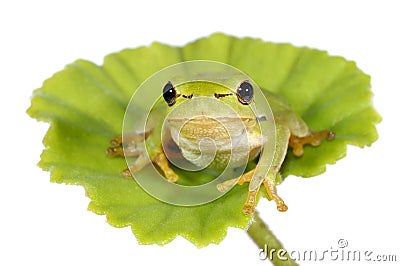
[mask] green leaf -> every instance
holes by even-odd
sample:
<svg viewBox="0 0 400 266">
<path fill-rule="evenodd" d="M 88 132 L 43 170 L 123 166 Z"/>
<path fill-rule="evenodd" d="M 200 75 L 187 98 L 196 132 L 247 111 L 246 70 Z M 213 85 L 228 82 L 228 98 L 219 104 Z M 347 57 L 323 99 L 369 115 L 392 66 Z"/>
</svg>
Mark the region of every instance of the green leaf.
<svg viewBox="0 0 400 266">
<path fill-rule="evenodd" d="M 313 49 L 295 47 L 289 44 L 275 44 L 249 38 L 240 39 L 222 34 L 216 34 L 199 40 L 180 48 L 154 42 L 151 46 L 125 50 L 106 56 L 102 67 L 84 60 L 76 61 L 44 82 L 43 87 L 34 91 L 28 115 L 51 124 L 44 140 L 45 149 L 41 157 L 40 167 L 51 172 L 51 182 L 82 185 L 91 199 L 89 209 L 96 213 L 107 215 L 107 221 L 112 225 L 118 227 L 130 226 L 138 241 L 143 244 L 166 244 L 180 234 L 199 247 L 219 242 L 225 237 L 228 227 L 245 228 L 251 219 L 240 211 L 247 195 L 247 186 L 238 186 L 218 200 L 204 205 L 191 207 L 179 207 L 158 201 L 144 192 L 135 181 L 123 178 L 119 173 L 126 166 L 123 158 L 107 159 L 105 151 L 111 138 L 122 133 L 122 123 L 125 109 L 133 92 L 147 77 L 169 65 L 187 60 L 204 59 L 219 61 L 235 66 L 250 75 L 260 86 L 283 96 L 314 130 L 331 129 L 338 134 L 334 141 L 325 141 L 317 148 L 307 146 L 302 157 L 296 158 L 289 152 L 282 169 L 283 176 L 296 175 L 307 177 L 316 175 L 325 171 L 326 164 L 331 164 L 345 156 L 347 144 L 363 147 L 372 144 L 378 137 L 375 126 L 381 119 L 372 106 L 369 77 L 357 68 L 355 64 L 340 57 L 332 57 L 325 52 Z"/>
</svg>

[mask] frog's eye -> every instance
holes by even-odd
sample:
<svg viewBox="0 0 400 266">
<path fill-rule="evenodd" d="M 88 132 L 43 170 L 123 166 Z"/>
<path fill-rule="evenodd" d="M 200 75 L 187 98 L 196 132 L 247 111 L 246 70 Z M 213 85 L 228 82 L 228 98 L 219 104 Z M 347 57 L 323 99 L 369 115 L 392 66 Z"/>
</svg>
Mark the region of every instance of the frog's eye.
<svg viewBox="0 0 400 266">
<path fill-rule="evenodd" d="M 247 81 L 243 81 L 238 87 L 236 93 L 238 99 L 241 104 L 247 105 L 252 101 L 254 93 L 253 86 Z"/>
<path fill-rule="evenodd" d="M 168 106 L 172 106 L 176 102 L 177 94 L 176 90 L 172 83 L 170 81 L 164 86 L 163 91 L 163 97 L 166 102 L 167 102 Z"/>
</svg>

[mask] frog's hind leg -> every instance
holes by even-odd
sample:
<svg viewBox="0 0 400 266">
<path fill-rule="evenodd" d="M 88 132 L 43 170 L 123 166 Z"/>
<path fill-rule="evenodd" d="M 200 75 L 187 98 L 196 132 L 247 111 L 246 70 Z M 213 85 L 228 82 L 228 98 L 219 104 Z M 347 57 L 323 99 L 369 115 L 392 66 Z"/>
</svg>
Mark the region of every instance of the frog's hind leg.
<svg viewBox="0 0 400 266">
<path fill-rule="evenodd" d="M 277 193 L 276 184 L 277 180 L 280 180 L 280 176 L 279 172 L 282 164 L 285 158 L 287 151 L 288 144 L 290 136 L 290 132 L 289 128 L 282 126 L 276 126 L 276 147 L 272 164 L 262 182 L 267 192 L 269 199 L 275 201 L 277 208 L 277 210 L 282 212 L 287 211 L 288 207 L 287 206 Z M 250 214 L 254 213 L 256 203 L 254 199 L 259 187 L 254 190 L 249 189 L 248 197 L 246 202 L 242 209 L 245 214 Z"/>
<path fill-rule="evenodd" d="M 273 200 L 276 204 L 278 210 L 282 212 L 286 211 L 288 208 L 282 199 L 277 193 L 276 184 L 276 180 L 280 178 L 279 171 L 286 155 L 290 136 L 290 132 L 289 128 L 282 126 L 277 126 L 276 131 L 277 143 L 275 152 L 271 167 L 268 171 L 260 184 L 263 183 L 268 195 L 269 199 Z M 237 178 L 229 180 L 217 185 L 217 189 L 222 192 L 226 191 L 236 184 L 241 185 L 246 182 L 251 182 L 251 181 L 256 170 L 256 167 Z M 250 214 L 254 213 L 256 204 L 256 200 L 257 196 L 260 186 L 248 191 L 248 196 L 246 202 L 243 207 L 243 212 L 246 214 Z"/>
<path fill-rule="evenodd" d="M 269 197 L 271 199 L 276 203 L 277 209 L 278 211 L 283 212 L 287 211 L 288 209 L 287 205 L 286 205 L 282 199 L 277 193 L 276 182 L 275 180 L 278 175 L 279 177 L 279 173 L 272 173 L 272 178 L 269 179 L 269 178 L 264 179 L 263 183 Z"/>
<path fill-rule="evenodd" d="M 313 146 L 317 146 L 321 144 L 323 138 L 326 138 L 327 140 L 331 140 L 335 138 L 335 133 L 331 131 L 327 130 L 319 131 L 318 132 L 310 130 L 308 134 L 307 135 L 303 137 L 299 137 L 294 135 L 291 135 L 289 139 L 289 146 L 293 148 L 293 154 L 296 156 L 301 156 L 304 152 L 303 146 L 307 144 L 309 144 Z"/>
</svg>

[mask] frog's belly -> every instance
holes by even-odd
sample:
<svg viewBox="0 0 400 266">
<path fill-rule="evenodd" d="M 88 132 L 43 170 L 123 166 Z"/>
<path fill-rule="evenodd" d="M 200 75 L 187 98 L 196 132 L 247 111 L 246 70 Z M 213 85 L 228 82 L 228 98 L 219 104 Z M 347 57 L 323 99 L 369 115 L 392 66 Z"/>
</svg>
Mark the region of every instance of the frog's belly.
<svg viewBox="0 0 400 266">
<path fill-rule="evenodd" d="M 256 121 L 254 117 L 248 118 L 223 117 L 218 119 L 205 116 L 199 116 L 189 119 L 169 119 L 171 137 L 176 144 L 181 149 L 183 157 L 200 168 L 206 167 L 211 164 L 212 167 L 223 168 L 230 162 L 230 166 L 235 167 L 243 165 L 254 158 L 260 151 L 260 147 L 262 147 L 266 140 L 258 131 L 256 125 Z"/>
<path fill-rule="evenodd" d="M 235 152 L 231 153 L 230 151 L 228 152 L 217 152 L 213 160 L 210 165 L 212 168 L 221 169 L 222 169 L 228 166 L 228 164 L 232 167 L 238 167 L 247 164 L 248 161 L 254 160 L 261 150 L 260 147 L 256 147 L 247 152 Z M 198 163 L 198 160 L 193 161 L 200 167 L 203 167 L 204 165 L 207 161 L 205 160 Z M 190 158 L 187 158 L 187 157 L 191 156 L 191 152 L 186 158 L 184 152 L 183 152 L 185 158 L 190 161 Z M 197 155 L 201 156 L 201 154 Z"/>
<path fill-rule="evenodd" d="M 267 138 L 259 136 L 253 136 L 245 133 L 240 136 L 231 139 L 223 140 L 225 139 L 195 138 L 187 138 L 180 136 L 179 140 L 173 138 L 181 150 L 184 158 L 197 166 L 201 168 L 205 167 L 209 165 L 214 168 L 225 168 L 229 164 L 230 167 L 237 167 L 245 164 L 249 161 L 254 159 L 259 153 Z"/>
</svg>

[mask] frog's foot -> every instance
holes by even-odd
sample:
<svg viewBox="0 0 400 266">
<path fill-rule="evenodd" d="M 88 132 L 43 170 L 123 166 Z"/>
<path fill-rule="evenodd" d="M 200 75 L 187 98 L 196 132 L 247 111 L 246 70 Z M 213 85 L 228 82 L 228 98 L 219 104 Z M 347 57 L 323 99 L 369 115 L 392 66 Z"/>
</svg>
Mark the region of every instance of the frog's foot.
<svg viewBox="0 0 400 266">
<path fill-rule="evenodd" d="M 122 145 L 122 136 L 115 136 L 115 137 L 111 139 L 110 143 L 111 147 L 117 147 Z"/>
<path fill-rule="evenodd" d="M 143 151 L 139 146 L 142 144 L 146 134 L 132 134 L 125 137 L 123 142 L 122 136 L 117 136 L 111 139 L 110 146 L 106 151 L 107 156 L 112 157 L 118 157 L 118 156 L 122 157 L 126 156 L 127 157 L 137 157 L 132 165 L 129 165 L 128 168 L 124 169 L 121 173 L 124 177 L 129 178 L 133 178 L 132 173 L 140 170 L 150 162 L 147 158 L 147 156 L 144 156 Z"/>
<path fill-rule="evenodd" d="M 275 180 L 275 173 L 272 173 L 273 177 L 271 178 L 266 177 L 263 182 L 264 186 L 266 189 L 269 198 L 275 202 L 277 207 L 277 211 L 284 212 L 288 210 L 287 206 L 282 199 L 278 196 L 275 181 L 269 181 L 271 180 Z M 253 214 L 255 210 L 256 203 L 256 199 L 259 188 L 256 189 L 256 190 L 248 192 L 248 196 L 245 204 L 243 207 L 242 211 L 246 214 Z"/>
<path fill-rule="evenodd" d="M 116 157 L 120 156 L 121 157 L 126 156 L 131 157 L 136 156 L 140 156 L 141 152 L 137 147 L 136 143 L 137 143 L 136 139 L 129 139 L 129 142 L 125 143 L 122 142 L 122 136 L 115 136 L 110 142 L 110 146 L 106 151 L 107 156 L 112 157 Z"/>
<path fill-rule="evenodd" d="M 246 182 L 250 182 L 253 175 L 255 171 L 255 168 L 247 172 L 241 176 L 237 178 L 232 179 L 222 182 L 224 183 L 217 184 L 217 189 L 221 192 L 225 192 L 237 184 L 242 185 Z"/>
<path fill-rule="evenodd" d="M 115 136 L 110 142 L 110 146 L 106 151 L 107 156 L 111 157 L 124 156 L 124 154 L 122 144 L 122 137 L 120 136 Z"/>
<path fill-rule="evenodd" d="M 178 178 L 178 176 L 169 165 L 168 162 L 168 161 L 164 153 L 162 152 L 158 152 L 160 153 L 157 153 L 153 161 L 154 161 L 154 163 L 158 165 L 164 174 L 166 179 L 170 182 L 173 183 L 177 182 Z"/>
<path fill-rule="evenodd" d="M 296 156 L 300 156 L 304 153 L 303 146 L 307 144 L 309 144 L 313 146 L 317 146 L 321 144 L 322 140 L 322 138 L 326 138 L 327 140 L 331 140 L 335 138 L 335 133 L 331 131 L 327 130 L 323 130 L 325 131 L 313 132 L 315 131 L 310 131 L 310 132 L 307 136 L 303 137 L 299 137 L 292 135 L 290 136 L 289 141 L 289 146 L 293 148 L 293 154 Z"/>
<path fill-rule="evenodd" d="M 275 201 L 277 208 L 278 211 L 283 212 L 287 211 L 288 209 L 287 205 L 286 205 L 282 199 L 278 196 L 275 181 L 269 181 L 274 179 L 269 179 L 265 178 L 263 182 L 264 186 L 265 187 L 269 197 L 271 200 Z"/>
<path fill-rule="evenodd" d="M 144 167 L 150 163 L 150 162 L 147 156 L 144 156 L 141 152 L 138 157 L 135 160 L 133 164 L 129 165 L 127 165 L 129 166 L 120 173 L 126 178 L 133 178 L 132 172 L 133 173 L 134 173 L 140 170 Z"/>
<path fill-rule="evenodd" d="M 271 180 L 275 180 L 277 173 L 272 172 L 268 174 L 268 175 L 263 181 L 264 186 L 266 189 L 269 198 L 275 202 L 277 207 L 277 211 L 284 212 L 289 209 L 282 199 L 278 196 L 275 181 L 269 181 Z M 250 182 L 252 178 L 255 171 L 255 168 L 239 177 L 240 178 L 231 179 L 217 185 L 217 189 L 221 192 L 225 192 L 232 187 L 237 184 L 242 185 L 246 182 Z M 246 202 L 243 207 L 242 211 L 246 214 L 253 214 L 255 210 L 257 196 L 259 188 L 255 190 L 248 192 L 248 196 Z"/>
<path fill-rule="evenodd" d="M 250 182 L 252 178 L 255 171 L 255 168 L 237 178 L 231 179 L 217 185 L 217 189 L 221 192 L 225 192 L 237 184 L 242 185 L 246 182 Z M 242 210 L 246 215 L 252 214 L 255 212 L 256 200 L 259 188 L 259 186 L 256 190 L 250 191 L 248 192 L 248 196 L 246 202 L 243 207 Z"/>
<path fill-rule="evenodd" d="M 111 147 L 107 150 L 107 154 L 113 157 L 119 155 L 124 156 L 137 156 L 137 157 L 133 164 L 129 166 L 121 172 L 124 177 L 129 178 L 133 177 L 132 173 L 134 173 L 140 170 L 148 164 L 150 163 L 148 157 L 144 155 L 141 151 L 134 146 L 126 147 L 123 151 L 121 146 L 117 147 Z M 161 169 L 164 174 L 166 179 L 170 182 L 174 183 L 178 180 L 178 176 L 169 166 L 168 161 L 166 157 L 163 152 L 158 152 L 152 161 Z M 115 154 L 120 151 L 123 154 Z M 110 152 L 114 154 L 110 155 Z"/>
<path fill-rule="evenodd" d="M 248 192 L 248 196 L 246 201 L 242 209 L 243 213 L 247 215 L 250 215 L 254 213 L 255 211 L 256 201 L 259 188 L 259 186 L 256 190 Z"/>
<path fill-rule="evenodd" d="M 124 176 L 124 177 L 129 179 L 132 178 L 133 178 L 133 176 L 129 168 L 130 167 L 126 168 L 120 173 Z"/>
<path fill-rule="evenodd" d="M 112 147 L 112 146 L 108 148 L 107 147 L 106 153 L 108 157 L 117 157 L 122 156 L 120 157 L 124 156 L 124 154 L 122 146 Z"/>
</svg>

